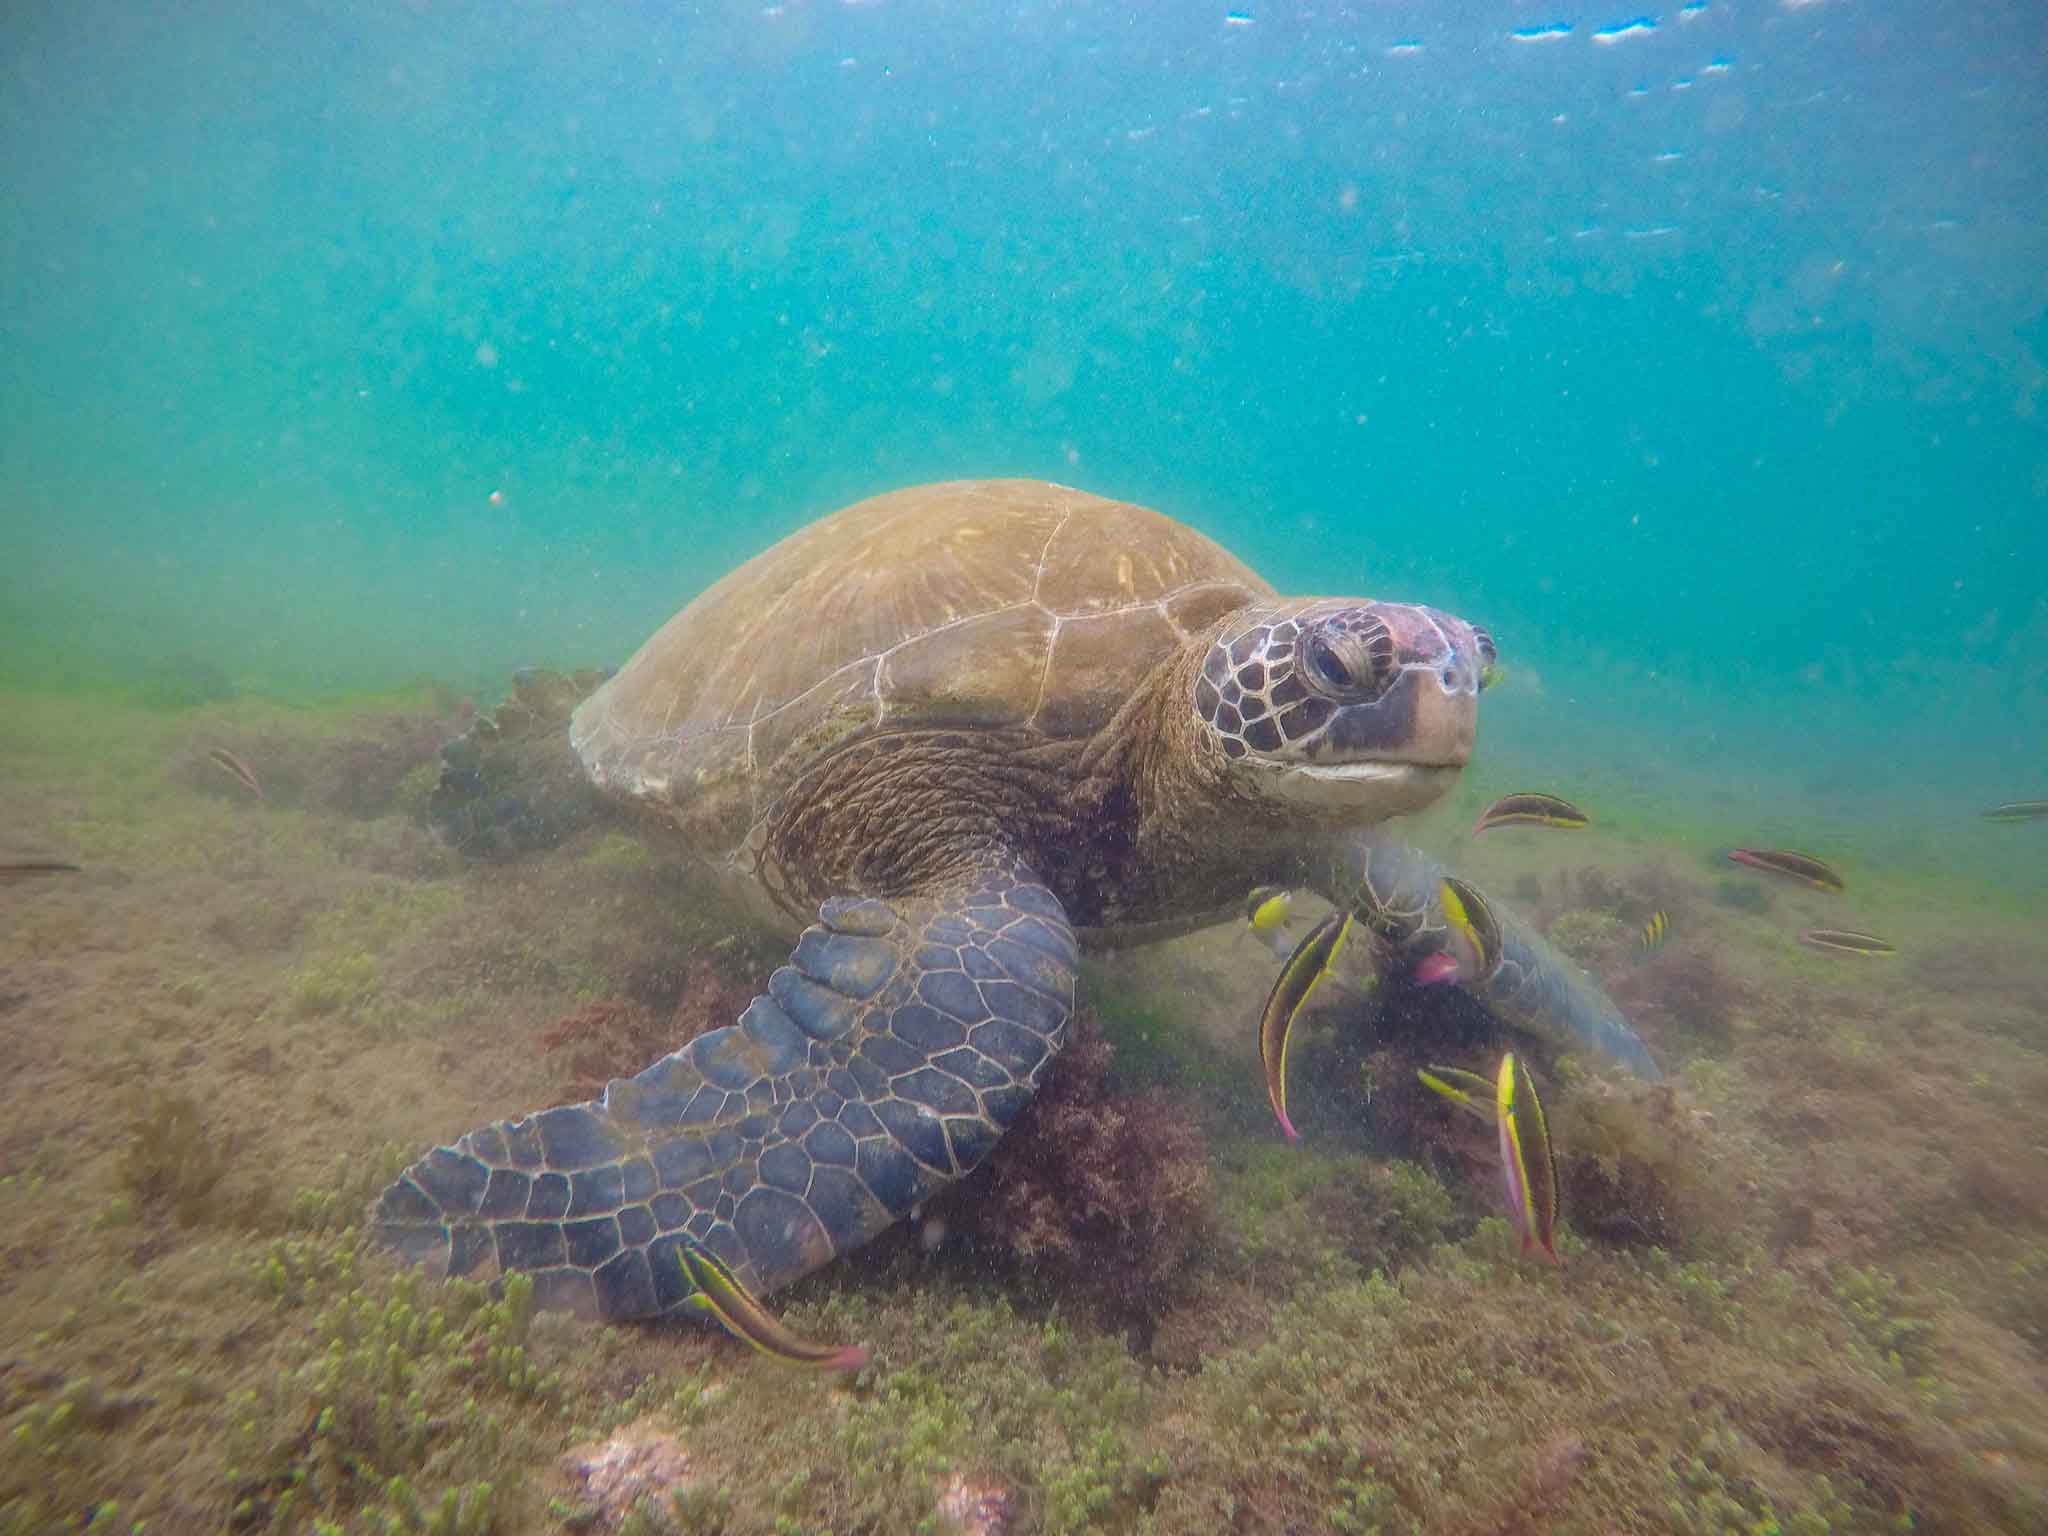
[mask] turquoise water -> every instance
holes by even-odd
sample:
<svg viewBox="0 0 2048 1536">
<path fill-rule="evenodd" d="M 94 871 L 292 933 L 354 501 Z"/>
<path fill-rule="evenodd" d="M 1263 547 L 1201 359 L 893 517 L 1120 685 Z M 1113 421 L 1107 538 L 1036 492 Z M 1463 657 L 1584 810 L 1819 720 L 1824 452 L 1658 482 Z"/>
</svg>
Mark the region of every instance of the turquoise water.
<svg viewBox="0 0 2048 1536">
<path fill-rule="evenodd" d="M 1051 477 L 1167 509 L 1230 543 L 1279 585 L 1429 599 L 1494 627 L 1511 671 L 1486 737 L 1505 774 L 1599 770 L 1690 806 L 1712 791 L 1911 862 L 2039 879 L 2018 839 L 1967 821 L 1980 803 L 2041 794 L 2048 707 L 2048 434 L 2041 423 L 2047 254 L 2043 17 L 2036 6 L 1687 5 L 1630 31 L 1623 7 L 881 4 L 392 7 L 16 5 L 0 46 L 0 146 L 10 197 L 0 228 L 0 586 L 8 681 L 68 684 L 184 672 L 290 698 L 432 675 L 486 690 L 517 664 L 618 662 L 661 619 L 731 564 L 834 505 L 918 479 L 1002 473 Z"/>
<path fill-rule="evenodd" d="M 2047 821 L 1992 825 L 1981 809 L 2048 791 L 2048 5 L 1847 0 L 1470 0 L 885 0 L 273 3 L 10 0 L 0 21 L 0 1535 L 599 1530 L 1175 1534 L 2048 1531 Z M 1448 987 L 1359 934 L 1268 1074 L 1278 958 L 1242 925 L 1087 958 L 1069 1043 L 984 1165 L 767 1305 L 803 1338 L 872 1352 L 851 1383 L 785 1371 L 708 1326 L 602 1327 L 396 1264 L 443 1239 L 416 1199 L 488 1201 L 509 1265 L 639 1242 L 683 1197 L 636 1190 L 638 1115 L 666 1179 L 791 1265 L 792 1151 L 753 1096 L 682 1092 L 787 1047 L 799 1026 L 926 1098 L 977 965 L 861 934 L 768 943 L 646 823 L 585 820 L 559 736 L 437 757 L 471 694 L 488 709 L 519 666 L 610 666 L 735 563 L 854 499 L 935 478 L 1043 476 L 1160 508 L 1222 539 L 1283 589 L 1430 601 L 1489 627 L 1504 661 L 1464 783 L 1399 831 L 1479 890 L 1572 1010 L 1518 1015 L 1479 974 Z M 1509 1130 L 1558 1194 L 1562 1270 L 1515 1252 L 1494 1127 L 1462 1124 L 1417 1070 L 1494 1071 L 1510 1049 L 1525 1068 Z M 553 1170 L 515 1225 L 479 1162 L 429 1151 L 497 1119 L 595 1098 L 543 1123 Z M 804 1146 L 894 1197 L 935 1130 L 852 1105 Z M 1468 834 L 1481 805 L 1512 789 L 1568 796 L 1594 826 Z M 1846 881 L 1829 895 L 1726 863 L 1730 844 L 1812 849 Z M 1597 1070 L 1612 1001 L 1661 1066 L 1656 1086 Z M 1886 958 L 1800 943 L 1823 925 L 1877 934 Z M 838 1068 L 776 1085 L 837 1114 Z M 864 1197 L 829 1173 L 804 1196 L 841 1219 Z M 1045 962 L 999 1006 L 1044 1022 Z M 1006 969 L 1045 927 L 1022 922 L 980 952 Z M 1024 1060 L 1023 1030 L 975 1024 L 973 1045 Z M 885 973 L 920 1002 L 854 1015 Z M 942 1095 L 963 1161 L 987 1136 Z"/>
</svg>

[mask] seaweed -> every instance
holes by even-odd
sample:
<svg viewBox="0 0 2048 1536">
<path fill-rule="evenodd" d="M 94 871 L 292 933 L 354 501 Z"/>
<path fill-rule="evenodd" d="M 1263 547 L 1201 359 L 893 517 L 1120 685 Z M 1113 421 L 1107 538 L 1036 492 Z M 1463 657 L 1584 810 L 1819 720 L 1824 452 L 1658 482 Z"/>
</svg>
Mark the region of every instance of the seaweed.
<svg viewBox="0 0 2048 1536">
<path fill-rule="evenodd" d="M 1737 1431 L 1709 1425 L 1696 1432 L 1688 1446 L 1671 1458 L 1667 1476 L 1667 1509 L 1675 1536 L 1822 1536 L 1837 1529 L 1853 1529 L 1853 1512 L 1835 1493 L 1825 1477 L 1816 1484 L 1813 1501 L 1783 1515 L 1768 1494 L 1742 1470 L 1746 1450 Z"/>
<path fill-rule="evenodd" d="M 807 1381 L 792 1388 L 788 1371 L 750 1358 L 733 1367 L 730 1390 L 697 1419 L 688 1439 L 694 1472 L 732 1497 L 729 1528 L 874 1533 L 948 1530 L 942 1507 L 978 1504 L 977 1491 L 1016 1510 L 1022 1531 L 1069 1533 L 1141 1529 L 1174 1470 L 1147 1432 L 1151 1378 L 1119 1342 L 1058 1313 L 1038 1320 L 1021 1315 L 1007 1300 L 965 1296 L 928 1272 L 924 1284 L 906 1294 L 878 1295 L 873 1287 L 790 1304 L 786 1318 L 807 1334 L 861 1339 L 875 1354 L 856 1391 Z"/>
<path fill-rule="evenodd" d="M 1877 1369 L 1896 1377 L 1919 1381 L 1933 1374 L 1932 1322 L 1906 1299 L 1894 1277 L 1879 1271 L 1846 1266 L 1833 1279 L 1833 1298 L 1852 1325 L 1858 1346 Z"/>
<path fill-rule="evenodd" d="M 142 1210 L 166 1212 L 181 1225 L 190 1226 L 206 1217 L 214 1191 L 227 1169 L 234 1142 L 233 1134 L 209 1128 L 195 1099 L 174 1090 L 137 1081 L 128 1093 L 126 1137 L 115 1172 L 120 1187 Z"/>
<path fill-rule="evenodd" d="M 1584 967 L 1597 970 L 1609 969 L 1627 953 L 1633 936 L 1625 923 L 1610 910 L 1575 908 L 1561 914 L 1549 924 L 1548 938 L 1555 947 Z"/>
<path fill-rule="evenodd" d="M 300 1303 L 323 1295 L 329 1298 L 316 1316 L 308 1359 L 282 1372 L 268 1390 L 244 1390 L 229 1400 L 227 1485 L 235 1530 L 286 1532 L 302 1515 L 353 1514 L 370 1531 L 471 1533 L 491 1530 L 496 1487 L 486 1478 L 422 1496 L 410 1481 L 430 1464 L 446 1465 L 445 1442 L 456 1441 L 469 1463 L 489 1462 L 505 1431 L 502 1414 L 528 1403 L 547 1406 L 559 1391 L 559 1376 L 541 1367 L 532 1354 L 532 1282 L 522 1274 L 508 1276 L 496 1301 L 479 1286 L 450 1281 L 424 1306 L 417 1271 L 404 1271 L 375 1287 L 359 1281 L 353 1234 L 327 1250 L 273 1251 L 259 1272 L 260 1283 L 281 1301 Z M 280 1273 L 293 1289 L 279 1295 Z"/>
<path fill-rule="evenodd" d="M 1712 945 L 1679 942 L 1664 948 L 1645 963 L 1616 973 L 1608 989 L 1616 1005 L 1669 1056 L 1680 1050 L 1725 1053 L 1734 1041 L 1739 1020 L 1755 1005 L 1756 988 L 1737 974 Z"/>
<path fill-rule="evenodd" d="M 1551 1107 L 1558 1164 L 1561 1208 L 1568 1223 L 1581 1234 L 1621 1245 L 1650 1245 L 1683 1251 L 1725 1236 L 1738 1225 L 1732 1195 L 1706 1135 L 1704 1119 L 1683 1107 L 1670 1084 L 1624 1091 L 1597 1079 L 1577 1077 Z"/>
<path fill-rule="evenodd" d="M 1161 1091 L 1120 1092 L 1109 1078 L 1114 1051 L 1085 1007 L 1069 1024 L 1066 1044 L 1047 1072 L 1034 1099 L 980 1169 L 946 1203 L 959 1229 L 986 1249 L 1005 1254 L 1038 1285 L 1056 1285 L 1101 1307 L 1110 1318 L 1137 1323 L 1142 1330 L 1171 1302 L 1207 1229 L 1209 1176 L 1202 1139 L 1186 1108 Z"/>
<path fill-rule="evenodd" d="M 2036 1349 L 2048 1355 L 2048 1244 L 2035 1243 L 2005 1267 L 1996 1309 L 2003 1322 Z"/>
<path fill-rule="evenodd" d="M 1544 1064 L 1545 1099 L 1566 1169 L 1564 1273 L 1518 1262 L 1497 1211 L 1493 1137 L 1447 1113 L 1412 1078 L 1415 1064 L 1498 1059 L 1499 1029 L 1451 989 L 1382 988 L 1377 1037 L 1361 1052 L 1357 1013 L 1302 1040 L 1303 1146 L 1278 1145 L 1251 1062 L 1240 955 L 1203 965 L 1202 938 L 1152 971 L 1090 961 L 1108 1060 L 1077 1050 L 1086 1117 L 1151 1100 L 1198 1142 L 1208 1181 L 1198 1223 L 1085 1213 L 1090 1182 L 1141 1190 L 1150 1134 L 1046 1133 L 1022 1214 L 928 1203 L 921 1246 L 903 1228 L 774 1299 L 796 1328 L 868 1344 L 877 1362 L 852 1385 L 819 1383 L 757 1359 L 706 1327 L 611 1328 L 530 1312 L 520 1293 L 402 1275 L 354 1228 L 421 1139 L 543 1101 L 560 1073 L 580 1092 L 736 1015 L 779 954 L 734 928 L 734 906 L 634 831 L 595 826 L 561 851 L 477 872 L 414 825 L 439 766 L 415 763 L 392 791 L 320 787 L 326 769 L 381 750 L 363 705 L 286 712 L 254 700 L 171 719 L 74 699 L 14 699 L 16 745 L 0 766 L 27 836 L 97 873 L 17 901 L 0 972 L 16 1118 L 0 1135 L 0 1276 L 14 1338 L 0 1361 L 0 1536 L 105 1531 L 463 1532 L 610 1527 L 555 1466 L 572 1438 L 654 1426 L 689 1448 L 691 1491 L 643 1506 L 644 1529 L 877 1536 L 981 1517 L 1033 1532 L 1424 1530 L 1458 1536 L 1648 1529 L 1955 1533 L 2048 1528 L 2048 1441 L 2036 1410 L 2048 1336 L 2048 1189 L 2029 1114 L 2048 1085 L 2037 1043 L 2044 979 L 2031 914 L 1869 866 L 1869 918 L 1903 943 L 1898 964 L 1860 969 L 1803 959 L 1695 876 L 1692 898 L 1647 865 L 1542 880 L 1527 898 L 1623 965 L 1609 983 L 1681 1073 L 1666 1090 L 1603 1088 L 1563 1057 Z M 279 804 L 260 810 L 221 775 L 182 777 L 208 742 L 245 754 Z M 1673 941 L 1638 960 L 1645 905 L 1671 903 Z M 528 1048 L 549 1019 L 564 1041 L 552 1061 Z"/>
<path fill-rule="evenodd" d="M 66 1381 L 48 1396 L 30 1402 L 13 1415 L 0 1442 L 0 1536 L 45 1536 L 64 1531 L 117 1532 L 125 1529 L 117 1503 L 100 1494 L 102 1440 L 151 1406 L 151 1399 L 140 1393 L 107 1391 L 91 1376 Z"/>
<path fill-rule="evenodd" d="M 539 1035 L 539 1045 L 551 1055 L 569 1052 L 559 1097 L 562 1102 L 577 1102 L 599 1098 L 609 1081 L 640 1070 L 673 1046 L 664 1043 L 664 1033 L 653 1013 L 641 1004 L 622 998 L 584 1003 L 546 1026 Z"/>
</svg>

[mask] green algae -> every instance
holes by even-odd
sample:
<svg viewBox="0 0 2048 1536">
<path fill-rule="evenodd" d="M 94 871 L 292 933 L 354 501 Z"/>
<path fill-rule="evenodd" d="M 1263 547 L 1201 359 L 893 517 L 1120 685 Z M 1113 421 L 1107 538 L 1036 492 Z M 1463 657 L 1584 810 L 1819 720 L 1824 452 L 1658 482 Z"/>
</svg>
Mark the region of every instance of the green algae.
<svg viewBox="0 0 2048 1536">
<path fill-rule="evenodd" d="M 655 864 L 654 856 L 644 839 L 615 830 L 604 832 L 596 837 L 582 857 L 581 861 L 586 869 L 613 872 L 650 870 Z"/>
<path fill-rule="evenodd" d="M 690 1449 L 694 1489 L 684 1502 L 694 1526 L 661 1511 L 672 1529 L 787 1530 L 888 1533 L 947 1529 L 936 1514 L 942 1491 L 955 1477 L 1005 1487 L 1024 1518 L 1018 1530 L 1062 1532 L 1137 1528 L 1169 1470 L 1141 1434 L 1152 1376 L 1117 1339 L 1056 1316 L 1026 1317 L 1000 1297 L 869 1286 L 789 1307 L 790 1323 L 815 1336 L 860 1338 L 876 1358 L 854 1388 L 837 1387 L 735 1351 L 725 1339 L 690 1332 L 684 1340 L 693 1354 L 707 1351 L 724 1383 L 711 1389 L 702 1366 L 671 1394 L 650 1381 L 633 1407 L 635 1421 L 655 1420 L 683 1433 Z"/>
<path fill-rule="evenodd" d="M 47 1532 L 69 1530 L 112 1531 L 122 1529 L 118 1501 L 100 1496 L 95 1466 L 108 1438 L 149 1406 L 138 1394 L 108 1391 L 90 1376 L 64 1382 L 51 1395 L 31 1402 L 12 1417 L 0 1446 L 0 1536 L 44 1536 Z"/>
<path fill-rule="evenodd" d="M 496 1492 L 492 1478 L 463 1474 L 497 1468 L 508 1437 L 507 1419 L 553 1405 L 561 1379 L 532 1354 L 532 1281 L 513 1274 L 494 1301 L 483 1288 L 456 1281 L 424 1293 L 417 1271 L 367 1283 L 358 1275 L 359 1246 L 352 1231 L 321 1248 L 273 1249 L 259 1272 L 260 1283 L 281 1305 L 302 1306 L 321 1300 L 302 1359 L 281 1369 L 269 1387 L 242 1391 L 229 1401 L 224 1476 L 236 1529 L 287 1532 L 305 1515 L 348 1515 L 365 1531 L 488 1531 Z M 440 1494 L 421 1494 L 414 1481 L 429 1470 L 445 1484 Z"/>
<path fill-rule="evenodd" d="M 2048 1355 L 2048 1244 L 2037 1243 L 2004 1266 L 1995 1306 L 2003 1321 L 2036 1349 Z"/>
<path fill-rule="evenodd" d="M 2023 1186 L 2038 1165 L 2023 1138 L 2000 1142 L 2039 1094 L 2029 1031 L 1982 1034 L 1947 973 L 1846 974 L 1773 942 L 1769 924 L 1718 912 L 1686 933 L 1769 985 L 1758 1008 L 1679 1075 L 1673 1126 L 1593 1109 L 1584 1077 L 1551 1104 L 1561 1155 L 1663 1168 L 1667 1190 L 1707 1193 L 1662 1244 L 1607 1235 L 1567 1200 L 1564 1275 L 1522 1265 L 1493 1209 L 1490 1167 L 1444 1182 L 1419 1164 L 1211 1136 L 1215 1220 L 1155 1348 L 1043 1306 L 1044 1297 L 905 1250 L 842 1264 L 788 1303 L 798 1325 L 871 1343 L 878 1363 L 851 1391 L 791 1377 L 702 1329 L 611 1329 L 519 1313 L 516 1297 L 404 1278 L 348 1230 L 417 1145 L 471 1124 L 475 1098 L 520 1108 L 546 1101 L 512 1066 L 523 1020 L 537 1026 L 589 985 L 613 996 L 730 933 L 725 911 L 689 912 L 690 888 L 600 833 L 514 871 L 392 874 L 336 810 L 259 809 L 163 772 L 193 721 L 78 718 L 77 740 L 105 742 L 104 765 L 44 743 L 7 760 L 44 777 L 80 843 L 117 852 L 122 880 L 178 920 L 155 952 L 134 941 L 104 1008 L 108 1038 L 30 1036 L 22 1060 L 62 1059 L 105 1094 L 148 1070 L 189 1108 L 161 1117 L 157 1169 L 217 1142 L 226 1168 L 184 1224 L 173 1195 L 132 1190 L 119 1173 L 128 1124 L 86 1141 L 28 1113 L 1 1176 L 12 1276 L 71 1278 L 20 1290 L 18 1365 L 0 1384 L 0 1532 L 232 1528 L 358 1531 L 541 1530 L 572 1423 L 609 1430 L 652 1416 L 682 1435 L 704 1481 L 665 1522 L 726 1531 L 891 1532 L 929 1527 L 950 1477 L 1001 1478 L 1017 1495 L 1016 1531 L 1550 1530 L 1933 1531 L 2035 1528 L 2046 1453 L 2034 1427 L 2048 1228 Z M 1201 1044 L 1196 998 L 1136 996 L 1118 1068 L 1211 1093 L 1247 1125 L 1261 1119 L 1254 1077 Z M 20 942 L 85 956 L 136 931 L 114 880 L 22 904 Z M 357 954 L 378 970 L 323 1012 L 297 1009 L 292 978 Z M 343 716 L 307 711 L 249 727 L 346 735 Z M 228 1064 L 267 1044 L 290 1068 L 267 1076 Z M 2007 1185 L 1969 1172 L 1974 1160 L 2010 1163 Z M 260 708 L 238 702 L 206 720 L 256 722 Z M 324 1074 L 375 1051 L 356 1079 Z"/>
<path fill-rule="evenodd" d="M 1582 965 L 1590 965 L 1610 959 L 1624 948 L 1630 938 L 1629 930 L 1620 917 L 1611 912 L 1598 909 L 1575 909 L 1561 914 L 1549 927 L 1548 938 L 1559 950 Z"/>
<path fill-rule="evenodd" d="M 166 1213 L 188 1226 L 204 1218 L 227 1165 L 227 1150 L 220 1132 L 207 1124 L 198 1102 L 186 1094 L 144 1082 L 132 1083 L 127 1100 L 126 1139 L 115 1174 L 132 1205 Z"/>
<path fill-rule="evenodd" d="M 1827 1478 L 1818 1479 L 1811 1500 L 1788 1512 L 1781 1512 L 1770 1496 L 1741 1470 L 1746 1460 L 1743 1438 L 1731 1429 L 1708 1426 L 1690 1437 L 1688 1446 L 1670 1459 L 1665 1506 L 1674 1536 L 1829 1536 L 1835 1532 L 1912 1530 L 1912 1522 L 1859 1520 L 1857 1512 L 1836 1495 Z"/>
<path fill-rule="evenodd" d="M 1873 1367 L 1894 1378 L 1932 1388 L 1935 1368 L 1934 1324 L 1903 1292 L 1896 1277 L 1882 1272 L 1847 1265 L 1834 1276 L 1831 1293 L 1853 1330 L 1858 1348 Z"/>
<path fill-rule="evenodd" d="M 1108 980 L 1099 967 L 1084 964 L 1084 986 L 1103 1033 L 1115 1050 L 1111 1074 L 1119 1083 L 1138 1088 L 1156 1087 L 1201 1091 L 1231 1090 L 1242 1081 L 1242 1067 L 1228 1060 L 1200 1031 L 1191 1029 L 1170 1008 L 1136 990 Z"/>
<path fill-rule="evenodd" d="M 1267 1143 L 1238 1143 L 1227 1148 L 1217 1175 L 1218 1247 L 1209 1260 L 1220 1273 L 1243 1276 L 1286 1275 L 1296 1284 L 1335 1279 L 1355 1279 L 1374 1269 L 1389 1269 L 1434 1246 L 1462 1224 L 1455 1201 L 1434 1174 L 1414 1163 L 1373 1159 L 1360 1154 L 1315 1152 Z"/>
</svg>

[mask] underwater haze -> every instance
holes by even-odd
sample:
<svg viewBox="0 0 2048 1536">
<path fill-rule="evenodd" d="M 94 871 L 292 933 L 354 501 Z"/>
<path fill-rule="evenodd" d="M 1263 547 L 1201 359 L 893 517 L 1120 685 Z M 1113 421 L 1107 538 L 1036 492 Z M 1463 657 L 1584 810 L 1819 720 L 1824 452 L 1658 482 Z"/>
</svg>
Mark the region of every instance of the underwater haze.
<svg viewBox="0 0 2048 1536">
<path fill-rule="evenodd" d="M 2048 7 L 2039 0 L 1317 0 L 272 1 L 10 0 L 0 18 L 0 1112 L 0 1536 L 511 1536 L 515 1533 L 1755 1536 L 2048 1531 Z M 490 717 L 523 668 L 612 669 L 724 573 L 834 509 L 923 481 L 1045 479 L 1156 509 L 1215 538 L 1279 589 L 1436 605 L 1498 639 L 1471 764 L 1439 805 L 1394 827 L 1459 877 L 1422 883 L 1445 946 L 1416 964 L 1304 892 L 1254 889 L 1242 923 L 1080 961 L 1077 1009 L 1035 1099 L 954 1188 L 750 1313 L 689 1244 L 688 1284 L 725 1326 L 608 1324 L 547 1312 L 523 1272 L 487 1287 L 399 1266 L 366 1215 L 468 1129 L 604 1095 L 737 1019 L 790 955 L 666 839 L 597 810 L 499 825 Z M 566 693 L 530 673 L 496 720 L 508 757 Z M 1496 1008 L 1503 932 L 1550 1012 Z M 1478 1094 L 1462 1119 L 1419 1072 Z"/>
<path fill-rule="evenodd" d="M 800 5 L 16 7 L 7 29 L 0 129 L 11 192 L 0 272 L 8 410 L 0 430 L 9 673 L 111 679 L 181 657 L 254 691 L 334 691 L 429 674 L 489 692 L 521 664 L 617 665 L 660 620 L 735 562 L 833 506 L 921 479 L 1039 475 L 1161 508 L 1222 539 L 1278 585 L 1430 600 L 1491 625 L 1531 690 L 1493 725 L 1641 777 L 1772 786 L 1817 810 L 1904 823 L 2026 793 L 2048 718 L 2048 431 L 2040 417 L 2048 275 L 2048 23 L 2035 5 L 1690 4 L 1640 18 L 1568 6 Z"/>
</svg>

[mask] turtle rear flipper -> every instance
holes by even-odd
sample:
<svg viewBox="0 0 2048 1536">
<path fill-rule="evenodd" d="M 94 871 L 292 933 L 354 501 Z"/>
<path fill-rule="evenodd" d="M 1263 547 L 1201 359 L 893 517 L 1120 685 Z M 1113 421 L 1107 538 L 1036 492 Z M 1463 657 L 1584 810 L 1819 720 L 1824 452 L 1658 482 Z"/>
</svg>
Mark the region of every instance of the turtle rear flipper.
<svg viewBox="0 0 2048 1536">
<path fill-rule="evenodd" d="M 427 817 L 446 842 L 473 858 L 502 858 L 551 847 L 584 826 L 611 813 L 607 800 L 591 783 L 569 744 L 568 725 L 575 706 L 609 675 L 592 669 L 569 674 L 530 668 L 515 675 L 511 693 L 490 715 L 479 716 L 469 729 L 443 746 L 440 778 L 428 799 Z"/>
<path fill-rule="evenodd" d="M 717 1253 L 752 1290 L 767 1293 L 867 1241 L 979 1163 L 1029 1099 L 1072 1014 L 1079 947 L 1056 896 L 1016 860 L 984 856 L 939 893 L 902 900 L 832 898 L 737 1024 L 710 1031 L 631 1078 L 612 1081 L 602 1099 L 484 1126 L 417 1162 L 382 1194 L 373 1218 L 383 1240 L 440 1273 L 531 1271 L 539 1303 L 612 1320 L 667 1314 L 684 1306 L 692 1288 L 677 1250 L 686 1235 Z"/>
</svg>

